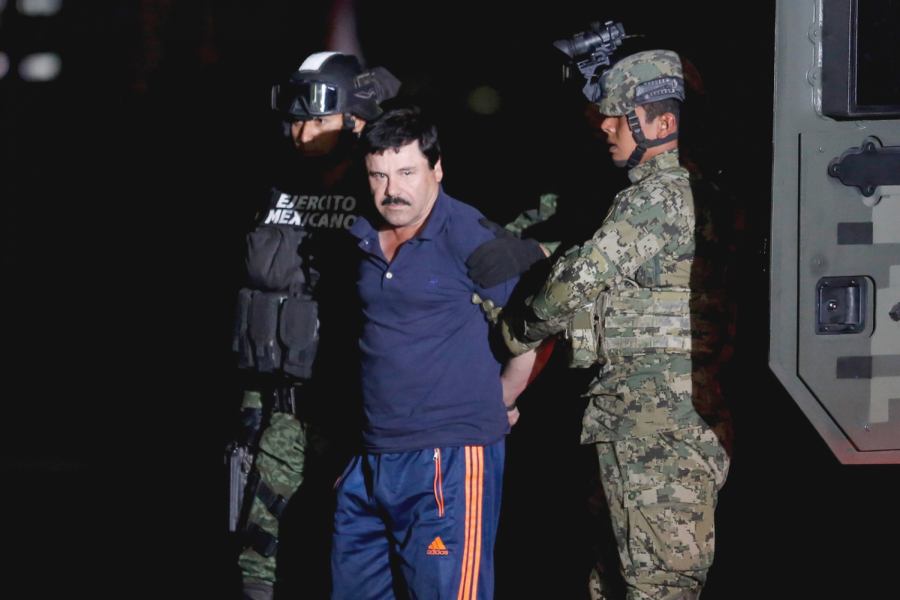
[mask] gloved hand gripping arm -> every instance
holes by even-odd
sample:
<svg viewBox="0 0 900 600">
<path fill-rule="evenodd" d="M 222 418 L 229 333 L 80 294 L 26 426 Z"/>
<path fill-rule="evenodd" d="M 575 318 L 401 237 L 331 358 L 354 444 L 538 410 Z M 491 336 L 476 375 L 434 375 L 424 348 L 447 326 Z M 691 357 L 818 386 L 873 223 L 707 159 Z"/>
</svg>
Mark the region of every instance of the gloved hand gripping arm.
<svg viewBox="0 0 900 600">
<path fill-rule="evenodd" d="M 593 242 L 589 241 L 584 247 L 575 247 L 553 265 L 549 275 L 538 293 L 528 298 L 523 309 L 513 312 L 507 311 L 501 318 L 501 329 L 504 341 L 512 354 L 520 354 L 536 346 L 544 339 L 566 329 L 574 313 L 595 301 L 601 292 L 608 287 L 606 281 L 617 273 Z"/>
</svg>

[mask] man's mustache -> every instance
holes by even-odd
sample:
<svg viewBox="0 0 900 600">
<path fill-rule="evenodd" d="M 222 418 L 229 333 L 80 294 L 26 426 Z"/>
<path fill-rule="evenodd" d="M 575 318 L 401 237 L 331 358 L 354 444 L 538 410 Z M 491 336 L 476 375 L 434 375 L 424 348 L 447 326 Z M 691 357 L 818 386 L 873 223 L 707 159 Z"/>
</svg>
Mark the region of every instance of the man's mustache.
<svg viewBox="0 0 900 600">
<path fill-rule="evenodd" d="M 381 203 L 382 206 L 387 206 L 395 204 L 399 204 L 404 205 L 411 206 L 411 203 L 400 197 L 395 197 L 387 196 Z"/>
</svg>

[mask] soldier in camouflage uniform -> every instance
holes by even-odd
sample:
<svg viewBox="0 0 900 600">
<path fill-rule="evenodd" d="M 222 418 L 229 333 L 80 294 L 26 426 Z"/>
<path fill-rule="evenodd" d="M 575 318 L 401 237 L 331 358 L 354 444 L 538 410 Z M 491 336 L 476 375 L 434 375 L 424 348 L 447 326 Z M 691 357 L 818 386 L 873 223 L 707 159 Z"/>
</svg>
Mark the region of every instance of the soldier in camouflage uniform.
<svg viewBox="0 0 900 600">
<path fill-rule="evenodd" d="M 505 342 L 515 355 L 534 347 L 545 338 L 565 330 L 573 342 L 573 366 L 602 365 L 599 376 L 591 383 L 581 442 L 596 444 L 600 466 L 600 476 L 618 547 L 619 570 L 599 563 L 590 576 L 591 598 L 621 598 L 621 572 L 628 600 L 698 598 L 713 559 L 714 543 L 713 511 L 729 467 L 729 420 L 720 400 L 719 367 L 725 354 L 729 310 L 723 290 L 717 238 L 704 203 L 708 195 L 695 193 L 687 170 L 679 165 L 677 133 L 684 86 L 680 57 L 671 51 L 657 50 L 633 54 L 616 63 L 601 81 L 605 93 L 599 105 L 615 165 L 628 168 L 632 185 L 617 195 L 611 210 L 590 241 L 568 251 L 554 266 L 542 289 L 526 301 L 525 311 L 510 306 L 501 317 Z"/>
</svg>

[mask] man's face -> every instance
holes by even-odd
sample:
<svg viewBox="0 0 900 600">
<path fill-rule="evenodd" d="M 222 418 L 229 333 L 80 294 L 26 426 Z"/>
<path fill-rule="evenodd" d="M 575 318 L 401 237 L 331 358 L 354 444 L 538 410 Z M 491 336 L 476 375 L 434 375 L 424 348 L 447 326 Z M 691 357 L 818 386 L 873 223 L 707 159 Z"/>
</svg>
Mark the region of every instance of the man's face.
<svg viewBox="0 0 900 600">
<path fill-rule="evenodd" d="M 387 223 L 394 228 L 420 227 L 427 220 L 439 192 L 439 183 L 442 179 L 442 167 L 439 159 L 432 170 L 429 166 L 428 161 L 421 151 L 417 140 L 396 150 L 389 149 L 380 154 L 368 154 L 365 159 L 371 190 L 377 209 Z"/>
<path fill-rule="evenodd" d="M 601 128 L 606 134 L 612 161 L 619 167 L 624 167 L 637 145 L 627 121 L 627 116 L 607 116 L 602 121 Z M 648 140 L 656 139 L 657 135 L 656 123 L 658 117 L 649 124 L 645 122 L 646 114 L 643 107 L 639 106 L 634 110 L 640 121 L 643 133 Z M 648 158 L 646 154 L 641 163 Z"/>
<path fill-rule="evenodd" d="M 324 156 L 330 154 L 338 144 L 343 126 L 343 114 L 334 114 L 325 116 L 313 117 L 308 120 L 294 122 L 291 127 L 291 133 L 295 146 L 304 157 Z"/>
</svg>

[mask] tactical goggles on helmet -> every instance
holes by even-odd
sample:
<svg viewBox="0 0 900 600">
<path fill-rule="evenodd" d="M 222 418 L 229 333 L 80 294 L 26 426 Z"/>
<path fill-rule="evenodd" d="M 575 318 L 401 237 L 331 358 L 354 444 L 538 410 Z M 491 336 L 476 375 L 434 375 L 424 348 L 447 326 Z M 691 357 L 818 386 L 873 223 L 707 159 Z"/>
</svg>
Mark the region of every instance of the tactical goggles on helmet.
<svg viewBox="0 0 900 600">
<path fill-rule="evenodd" d="M 272 86 L 272 108 L 277 111 L 298 118 L 329 115 L 341 112 L 343 98 L 341 88 L 331 83 L 313 81 L 291 82 L 285 84 Z"/>
</svg>

